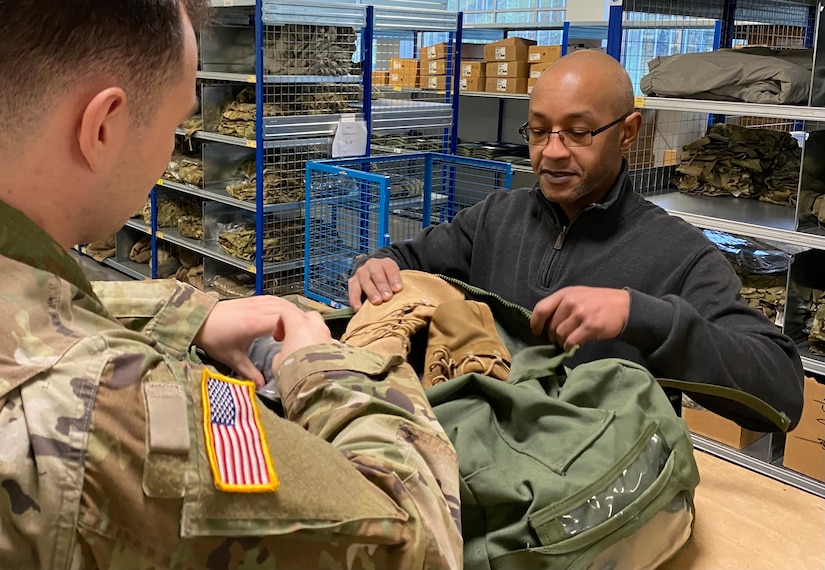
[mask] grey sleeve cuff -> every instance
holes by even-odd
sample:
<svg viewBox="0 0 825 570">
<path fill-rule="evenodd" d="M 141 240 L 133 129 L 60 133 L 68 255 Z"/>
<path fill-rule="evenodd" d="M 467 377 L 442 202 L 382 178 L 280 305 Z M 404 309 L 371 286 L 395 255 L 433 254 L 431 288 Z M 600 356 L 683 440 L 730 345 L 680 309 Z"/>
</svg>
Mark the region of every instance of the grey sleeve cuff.
<svg viewBox="0 0 825 570">
<path fill-rule="evenodd" d="M 280 400 L 280 396 L 272 369 L 272 364 L 274 357 L 281 351 L 282 343 L 274 340 L 271 336 L 263 336 L 254 340 L 250 348 L 248 355 L 253 364 L 264 375 L 265 385 L 258 389 L 258 394 L 276 401 Z"/>
</svg>

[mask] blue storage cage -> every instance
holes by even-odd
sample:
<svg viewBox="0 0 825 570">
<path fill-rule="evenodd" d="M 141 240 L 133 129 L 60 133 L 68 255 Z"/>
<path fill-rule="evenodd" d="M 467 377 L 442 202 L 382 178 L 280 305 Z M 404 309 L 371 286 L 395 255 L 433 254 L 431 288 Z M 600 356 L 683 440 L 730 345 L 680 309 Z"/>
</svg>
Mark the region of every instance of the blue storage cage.
<svg viewBox="0 0 825 570">
<path fill-rule="evenodd" d="M 304 290 L 307 297 L 337 308 L 348 305 L 347 282 L 356 258 L 392 243 L 414 238 L 422 229 L 432 224 L 451 221 L 458 211 L 481 201 L 492 191 L 509 189 L 512 175 L 511 164 L 501 162 L 427 152 L 335 160 L 309 161 L 306 166 L 306 213 Z"/>
</svg>

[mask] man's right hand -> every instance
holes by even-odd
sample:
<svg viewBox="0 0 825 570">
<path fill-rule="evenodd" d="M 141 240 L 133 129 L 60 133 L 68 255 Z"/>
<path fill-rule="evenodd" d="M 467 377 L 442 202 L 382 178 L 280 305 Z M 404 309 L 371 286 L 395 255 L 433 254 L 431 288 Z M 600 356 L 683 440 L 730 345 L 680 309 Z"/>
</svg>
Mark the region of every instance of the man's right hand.
<svg viewBox="0 0 825 570">
<path fill-rule="evenodd" d="M 371 258 L 366 261 L 353 275 L 348 281 L 349 301 L 351 308 L 357 312 L 362 306 L 364 298 L 368 299 L 372 304 L 377 305 L 392 298 L 394 294 L 401 291 L 403 287 L 398 264 L 394 260 L 387 258 Z"/>
<path fill-rule="evenodd" d="M 294 310 L 286 310 L 281 314 L 273 334 L 274 340 L 282 342 L 280 351 L 274 358 L 272 364 L 273 373 L 276 373 L 282 363 L 296 351 L 311 345 L 337 342 L 332 339 L 330 331 L 320 314 L 316 312 L 305 312 L 294 306 Z"/>
</svg>

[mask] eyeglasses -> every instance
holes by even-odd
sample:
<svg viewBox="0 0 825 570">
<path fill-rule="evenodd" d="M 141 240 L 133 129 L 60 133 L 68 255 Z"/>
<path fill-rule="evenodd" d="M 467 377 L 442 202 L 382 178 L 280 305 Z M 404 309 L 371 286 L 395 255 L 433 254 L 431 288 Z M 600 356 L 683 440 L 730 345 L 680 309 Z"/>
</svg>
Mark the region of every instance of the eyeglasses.
<svg viewBox="0 0 825 570">
<path fill-rule="evenodd" d="M 544 146 L 548 144 L 552 135 L 557 134 L 561 142 L 567 147 L 574 147 L 591 146 L 593 137 L 607 130 L 625 120 L 631 114 L 626 114 L 621 117 L 606 125 L 594 130 L 572 129 L 567 129 L 556 131 L 529 128 L 527 121 L 519 127 L 518 132 L 527 144 L 533 146 Z"/>
</svg>

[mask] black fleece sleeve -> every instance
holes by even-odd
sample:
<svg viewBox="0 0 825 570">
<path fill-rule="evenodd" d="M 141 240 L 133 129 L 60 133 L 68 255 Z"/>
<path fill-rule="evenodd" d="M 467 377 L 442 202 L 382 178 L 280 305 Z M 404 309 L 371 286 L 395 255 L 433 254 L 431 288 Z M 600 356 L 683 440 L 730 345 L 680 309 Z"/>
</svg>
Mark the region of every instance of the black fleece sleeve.
<svg viewBox="0 0 825 570">
<path fill-rule="evenodd" d="M 792 427 L 798 423 L 802 411 L 803 369 L 795 344 L 759 312 L 747 306 L 739 295 L 740 282 L 728 263 L 714 246 L 710 245 L 697 256 L 684 277 L 681 295 L 668 295 L 658 298 L 630 289 L 630 315 L 619 339 L 638 348 L 650 364 L 668 378 L 728 387 L 752 394 L 792 419 Z M 745 428 L 760 431 L 776 431 L 775 427 L 755 412 L 729 400 L 698 394 L 689 394 L 700 404 L 735 421 Z"/>
<path fill-rule="evenodd" d="M 468 280 L 472 258 L 474 238 L 484 214 L 484 201 L 471 207 L 460 210 L 451 223 L 442 223 L 427 227 L 414 239 L 396 243 L 378 250 L 371 254 L 369 258 L 390 258 L 397 262 L 401 269 L 410 269 L 433 273 L 438 273 L 466 281 Z M 365 260 L 359 263 L 356 268 L 362 264 Z"/>
</svg>

